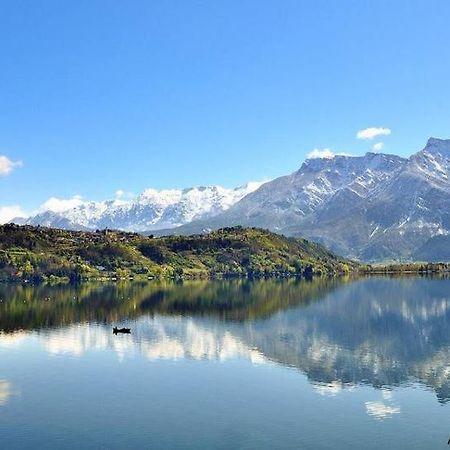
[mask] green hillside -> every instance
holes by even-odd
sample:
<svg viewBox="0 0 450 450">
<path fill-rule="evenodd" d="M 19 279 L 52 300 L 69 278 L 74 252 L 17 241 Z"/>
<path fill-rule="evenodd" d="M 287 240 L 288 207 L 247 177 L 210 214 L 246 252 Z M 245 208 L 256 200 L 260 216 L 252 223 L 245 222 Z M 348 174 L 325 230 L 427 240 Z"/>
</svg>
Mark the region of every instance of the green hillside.
<svg viewBox="0 0 450 450">
<path fill-rule="evenodd" d="M 0 227 L 0 280 L 25 280 L 36 281 L 65 279 L 73 281 L 85 279 L 115 278 L 196 278 L 236 276 L 247 277 L 271 277 L 304 276 L 347 273 L 357 270 L 358 264 L 334 255 L 321 246 L 303 239 L 288 238 L 261 229 L 236 227 L 226 228 L 203 235 L 158 237 L 144 236 L 138 234 L 106 230 L 94 232 L 83 232 L 8 224 Z"/>
</svg>

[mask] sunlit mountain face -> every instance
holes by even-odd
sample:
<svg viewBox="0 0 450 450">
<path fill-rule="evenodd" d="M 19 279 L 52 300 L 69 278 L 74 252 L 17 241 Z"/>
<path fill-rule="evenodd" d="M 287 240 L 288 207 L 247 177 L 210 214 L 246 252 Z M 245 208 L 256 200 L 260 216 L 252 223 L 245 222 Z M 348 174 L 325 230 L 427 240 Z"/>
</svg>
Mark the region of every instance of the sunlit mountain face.
<svg viewBox="0 0 450 450">
<path fill-rule="evenodd" d="M 48 354 L 78 357 L 97 351 L 114 352 L 121 361 L 137 354 L 149 360 L 218 360 L 246 359 L 254 363 L 279 365 L 295 369 L 306 376 L 318 393 L 335 395 L 344 390 L 365 384 L 381 389 L 396 387 L 416 381 L 433 390 L 440 402 L 448 402 L 450 394 L 450 280 L 425 278 L 370 278 L 357 280 L 273 281 L 230 281 L 108 285 L 82 285 L 78 287 L 15 286 L 0 285 L 0 308 L 1 348 L 18 348 L 31 340 Z M 125 324 L 133 329 L 131 336 L 115 336 L 110 332 L 113 324 Z M 7 399 L 10 388 L 7 380 L 0 383 L 0 399 Z M 377 405 L 368 408 L 375 414 Z"/>
<path fill-rule="evenodd" d="M 337 254 L 366 261 L 400 260 L 437 261 L 449 260 L 450 220 L 449 212 L 450 198 L 450 140 L 430 138 L 424 148 L 406 159 L 392 154 L 368 153 L 363 156 L 335 155 L 331 157 L 316 157 L 306 160 L 297 171 L 264 184 L 221 213 L 207 219 L 194 220 L 173 231 L 179 234 L 189 234 L 208 229 L 234 225 L 254 226 L 266 228 L 285 235 L 301 236 L 323 244 Z"/>
</svg>

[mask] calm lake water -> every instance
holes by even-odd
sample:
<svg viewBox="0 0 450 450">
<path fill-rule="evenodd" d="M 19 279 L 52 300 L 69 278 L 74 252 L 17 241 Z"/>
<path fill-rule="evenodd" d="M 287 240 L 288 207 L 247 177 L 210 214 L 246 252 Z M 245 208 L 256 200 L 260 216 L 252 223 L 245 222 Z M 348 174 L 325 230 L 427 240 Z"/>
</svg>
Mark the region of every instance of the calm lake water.
<svg viewBox="0 0 450 450">
<path fill-rule="evenodd" d="M 412 278 L 368 278 L 356 280 L 275 281 L 230 281 L 130 284 L 85 284 L 78 286 L 28 286 L 0 284 L 0 448 L 69 448 L 86 449 L 161 448 L 376 449 L 446 449 L 450 431 L 450 279 Z M 112 325 L 131 327 L 131 335 L 112 335 Z"/>
</svg>

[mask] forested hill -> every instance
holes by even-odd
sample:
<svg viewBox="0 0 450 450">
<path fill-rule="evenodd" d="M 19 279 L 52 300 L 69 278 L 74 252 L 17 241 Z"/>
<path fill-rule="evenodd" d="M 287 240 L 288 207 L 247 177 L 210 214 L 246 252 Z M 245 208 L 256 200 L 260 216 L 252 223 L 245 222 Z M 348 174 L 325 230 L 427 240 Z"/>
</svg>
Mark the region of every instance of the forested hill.
<svg viewBox="0 0 450 450">
<path fill-rule="evenodd" d="M 303 239 L 287 238 L 262 229 L 237 227 L 225 228 L 203 235 L 162 237 L 158 238 L 142 236 L 138 234 L 107 230 L 92 232 L 71 231 L 49 228 L 8 224 L 0 227 L 0 280 L 27 280 L 34 281 L 66 279 L 73 281 L 77 280 L 114 277 L 119 278 L 160 278 L 173 277 L 180 278 L 234 276 L 262 277 L 267 276 L 302 276 L 347 273 L 357 270 L 357 264 L 334 255 L 321 246 Z"/>
</svg>

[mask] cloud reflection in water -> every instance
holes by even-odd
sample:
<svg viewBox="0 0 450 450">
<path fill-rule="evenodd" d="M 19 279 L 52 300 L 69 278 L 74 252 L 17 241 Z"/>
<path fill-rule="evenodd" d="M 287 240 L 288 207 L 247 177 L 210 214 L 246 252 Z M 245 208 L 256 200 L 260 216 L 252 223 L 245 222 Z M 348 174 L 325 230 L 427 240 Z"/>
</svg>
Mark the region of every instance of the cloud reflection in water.
<svg viewBox="0 0 450 450">
<path fill-rule="evenodd" d="M 8 401 L 12 394 L 12 389 L 11 385 L 8 381 L 4 379 L 0 379 L 0 406 L 1 406 L 5 405 Z"/>
</svg>

